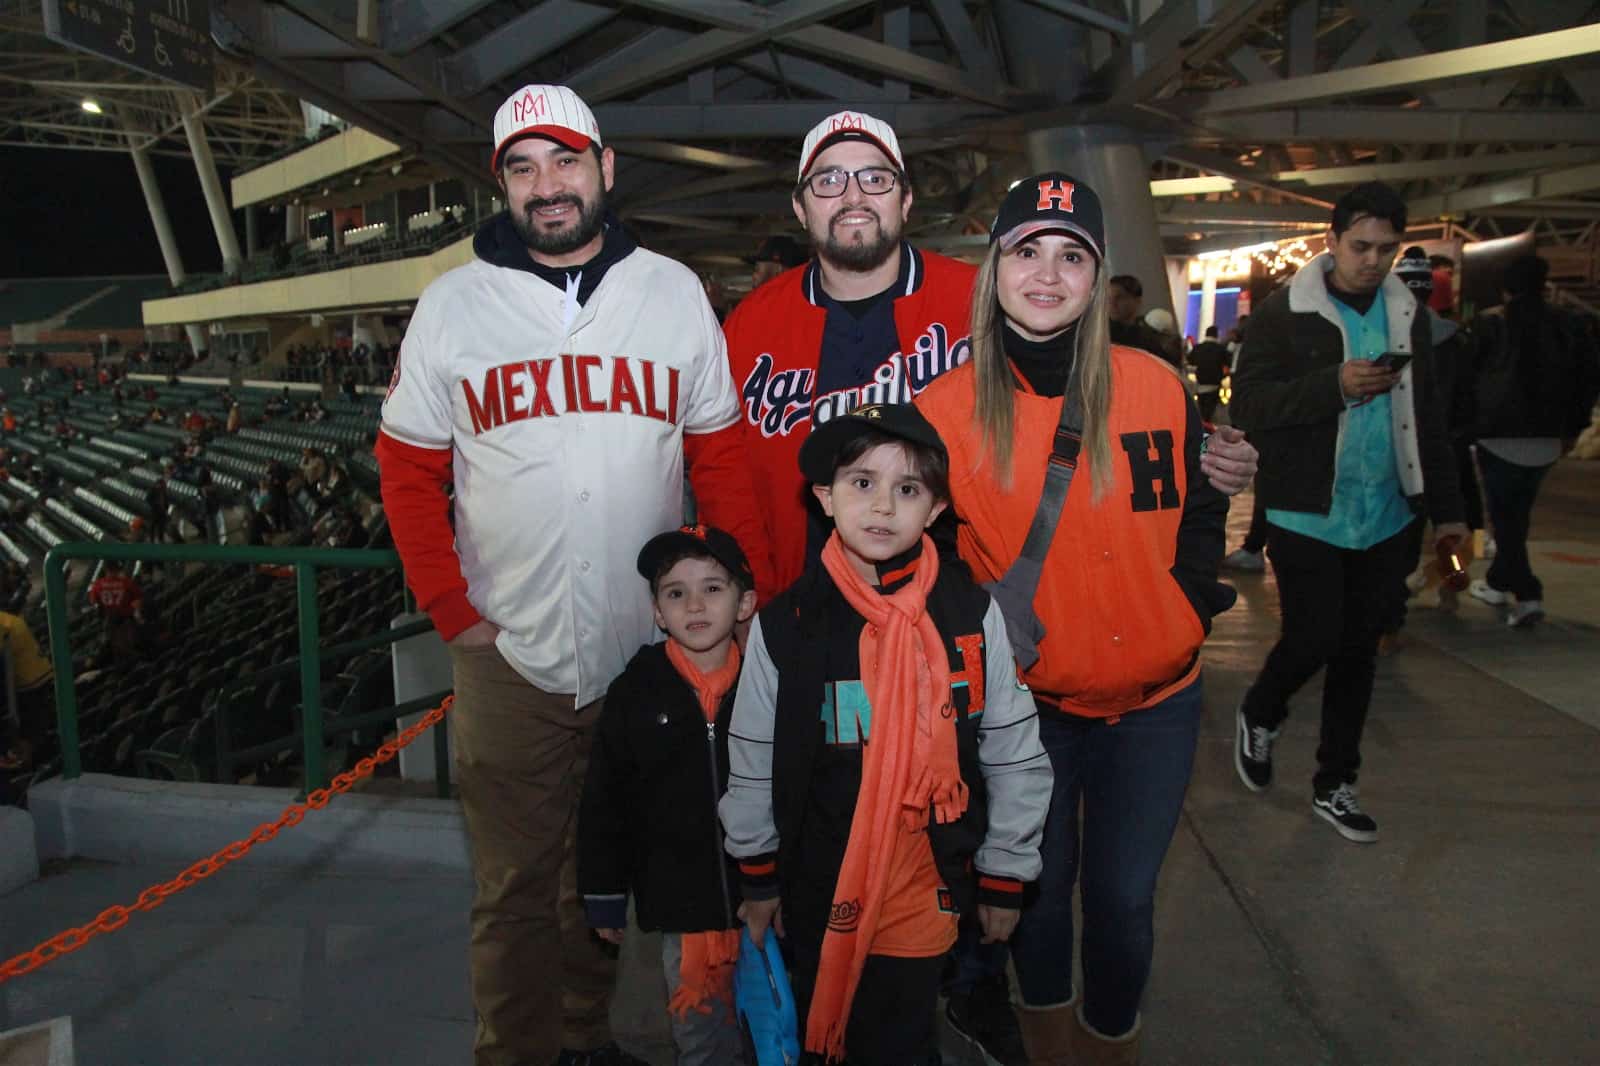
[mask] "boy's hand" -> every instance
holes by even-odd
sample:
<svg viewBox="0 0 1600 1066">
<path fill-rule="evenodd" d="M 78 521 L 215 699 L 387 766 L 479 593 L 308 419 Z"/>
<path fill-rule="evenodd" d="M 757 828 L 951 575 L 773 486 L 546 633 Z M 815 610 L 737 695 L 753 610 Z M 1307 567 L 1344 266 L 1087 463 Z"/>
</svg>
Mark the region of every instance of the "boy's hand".
<svg viewBox="0 0 1600 1066">
<path fill-rule="evenodd" d="M 779 937 L 786 937 L 780 906 L 780 899 L 775 898 L 768 900 L 747 900 L 741 903 L 736 914 L 747 926 L 752 942 L 759 948 L 764 947 L 764 938 L 769 924 Z"/>
<path fill-rule="evenodd" d="M 977 910 L 979 921 L 982 931 L 981 942 L 985 944 L 1008 941 L 1020 920 L 1020 910 L 979 904 Z"/>
<path fill-rule="evenodd" d="M 625 930 L 621 928 L 596 928 L 594 931 L 601 940 L 614 945 L 621 946 L 623 942 Z"/>
</svg>

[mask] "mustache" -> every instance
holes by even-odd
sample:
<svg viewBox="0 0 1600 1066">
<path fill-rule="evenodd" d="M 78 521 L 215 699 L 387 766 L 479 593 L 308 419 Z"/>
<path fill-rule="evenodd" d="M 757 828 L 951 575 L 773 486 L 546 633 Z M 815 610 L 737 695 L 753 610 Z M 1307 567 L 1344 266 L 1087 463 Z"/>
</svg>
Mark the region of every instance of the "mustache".
<svg viewBox="0 0 1600 1066">
<path fill-rule="evenodd" d="M 531 214 L 539 209 L 567 204 L 574 206 L 582 210 L 584 206 L 582 199 L 574 194 L 565 194 L 549 198 L 532 198 L 524 202 L 524 210 L 526 214 Z"/>
</svg>

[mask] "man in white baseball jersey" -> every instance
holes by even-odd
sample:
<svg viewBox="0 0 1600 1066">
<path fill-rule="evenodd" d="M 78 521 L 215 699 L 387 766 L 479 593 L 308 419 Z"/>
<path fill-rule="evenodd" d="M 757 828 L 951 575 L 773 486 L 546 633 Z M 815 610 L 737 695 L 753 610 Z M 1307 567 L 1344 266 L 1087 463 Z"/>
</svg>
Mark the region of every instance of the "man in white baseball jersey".
<svg viewBox="0 0 1600 1066">
<path fill-rule="evenodd" d="M 656 638 L 649 596 L 633 571 L 637 551 L 652 535 L 681 524 L 685 461 L 705 519 L 760 545 L 759 519 L 746 509 L 753 496 L 740 448 L 739 410 L 718 325 L 694 272 L 637 246 L 605 205 L 615 162 L 587 105 L 565 86 L 530 85 L 511 96 L 495 114 L 493 169 L 509 208 L 477 231 L 474 261 L 439 278 L 420 296 L 385 403 L 378 446 L 384 501 L 409 584 L 450 648 L 455 673 L 454 738 L 476 882 L 471 951 L 478 1066 L 634 1063 L 610 1039 L 608 1012 L 615 965 L 589 933 L 577 904 L 572 847 L 581 782 L 599 701 L 634 651 Z"/>
</svg>

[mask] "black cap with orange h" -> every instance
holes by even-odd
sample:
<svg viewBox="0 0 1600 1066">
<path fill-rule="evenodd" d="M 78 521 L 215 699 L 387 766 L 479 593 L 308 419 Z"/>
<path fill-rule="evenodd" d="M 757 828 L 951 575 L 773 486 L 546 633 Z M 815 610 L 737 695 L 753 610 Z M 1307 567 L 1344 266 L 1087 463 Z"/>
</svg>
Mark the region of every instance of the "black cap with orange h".
<svg viewBox="0 0 1600 1066">
<path fill-rule="evenodd" d="M 755 588 L 753 572 L 747 557 L 734 537 L 720 528 L 703 524 L 683 526 L 657 535 L 643 546 L 637 560 L 637 570 L 641 576 L 653 583 L 661 577 L 662 564 L 670 557 L 688 555 L 712 558 L 725 567 L 737 582 L 746 590 Z"/>
<path fill-rule="evenodd" d="M 1078 238 L 1102 262 L 1105 256 L 1104 218 L 1101 202 L 1093 189 L 1063 171 L 1051 171 L 1026 178 L 1014 184 L 1001 203 L 990 232 L 990 243 L 998 243 L 1005 252 L 1028 238 L 1044 232 L 1066 232 Z"/>
</svg>

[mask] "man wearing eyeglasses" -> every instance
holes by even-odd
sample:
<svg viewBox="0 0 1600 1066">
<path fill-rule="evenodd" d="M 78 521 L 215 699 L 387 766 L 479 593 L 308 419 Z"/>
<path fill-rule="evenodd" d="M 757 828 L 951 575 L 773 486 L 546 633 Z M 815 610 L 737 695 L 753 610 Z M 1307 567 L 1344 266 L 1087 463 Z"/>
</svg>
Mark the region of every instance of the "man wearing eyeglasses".
<svg viewBox="0 0 1600 1066">
<path fill-rule="evenodd" d="M 910 402 L 929 382 L 968 359 L 968 319 L 973 267 L 911 246 L 901 236 L 914 199 L 896 134 L 887 123 L 861 112 L 843 111 L 822 120 L 806 135 L 791 201 L 816 253 L 811 262 L 783 273 L 746 298 L 724 324 L 734 382 L 741 392 L 761 512 L 765 518 L 777 588 L 786 588 L 818 554 L 831 526 L 805 506 L 810 495 L 798 472 L 797 453 L 811 428 L 865 404 Z"/>
</svg>

